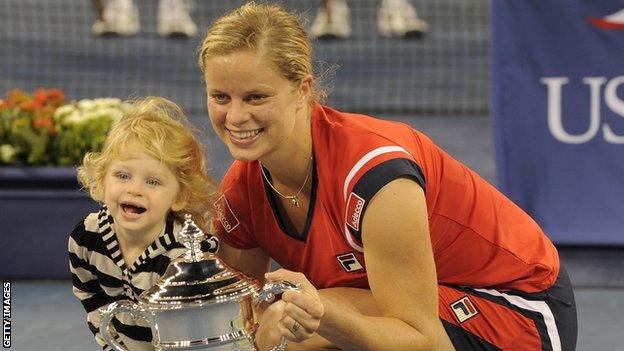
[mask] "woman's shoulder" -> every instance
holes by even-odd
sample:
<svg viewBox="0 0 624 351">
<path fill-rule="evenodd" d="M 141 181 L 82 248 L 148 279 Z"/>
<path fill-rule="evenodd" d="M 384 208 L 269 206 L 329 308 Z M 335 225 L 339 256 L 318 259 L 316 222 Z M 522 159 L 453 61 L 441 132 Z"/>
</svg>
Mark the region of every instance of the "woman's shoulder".
<svg viewBox="0 0 624 351">
<path fill-rule="evenodd" d="M 313 128 L 314 148 L 317 153 L 333 154 L 332 150 L 340 150 L 339 159 L 347 162 L 351 157 L 355 163 L 366 155 L 377 150 L 386 150 L 390 148 L 399 148 L 407 151 L 414 150 L 417 145 L 416 140 L 418 135 L 416 131 L 409 126 L 399 122 L 384 120 L 361 114 L 341 112 L 328 107 L 323 106 L 315 111 L 315 124 Z"/>
<path fill-rule="evenodd" d="M 395 121 L 358 113 L 347 112 L 343 112 L 327 106 L 317 105 L 314 110 L 313 116 L 315 133 L 316 139 L 322 136 L 346 143 L 354 143 L 360 145 L 364 142 L 370 143 L 393 144 L 401 143 L 405 140 L 412 139 L 417 131 L 407 124 Z"/>
<path fill-rule="evenodd" d="M 248 212 L 248 207 L 250 202 L 250 198 L 255 198 L 259 193 L 258 185 L 261 180 L 257 179 L 260 170 L 254 170 L 253 167 L 258 167 L 258 162 L 251 162 L 235 160 L 226 173 L 221 181 L 220 195 L 213 204 L 213 209 L 217 217 L 223 220 L 231 219 L 232 223 L 239 222 L 237 218 Z"/>
<path fill-rule="evenodd" d="M 234 160 L 226 172 L 221 181 L 221 191 L 224 192 L 229 189 L 242 186 L 248 182 L 250 177 L 255 174 L 252 169 L 258 166 L 254 166 L 256 162 Z"/>
</svg>

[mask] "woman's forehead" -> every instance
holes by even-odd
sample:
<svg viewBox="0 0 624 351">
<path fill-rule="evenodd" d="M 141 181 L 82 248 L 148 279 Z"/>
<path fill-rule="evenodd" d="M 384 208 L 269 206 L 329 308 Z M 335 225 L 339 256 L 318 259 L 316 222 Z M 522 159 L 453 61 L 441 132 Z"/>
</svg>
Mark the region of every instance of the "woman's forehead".
<svg viewBox="0 0 624 351">
<path fill-rule="evenodd" d="M 252 73 L 258 71 L 271 71 L 279 74 L 279 69 L 273 60 L 271 60 L 269 56 L 258 50 L 241 50 L 226 54 L 212 56 L 206 59 L 206 69 L 213 71 L 211 74 L 221 72 L 225 70 L 230 71 L 237 71 L 246 70 Z"/>
<path fill-rule="evenodd" d="M 241 52 L 222 56 L 216 56 L 208 60 L 206 65 L 205 78 L 206 85 L 210 89 L 225 89 L 229 90 L 234 89 L 263 88 L 270 88 L 286 80 L 273 62 L 264 57 L 249 53 L 239 53 Z"/>
</svg>

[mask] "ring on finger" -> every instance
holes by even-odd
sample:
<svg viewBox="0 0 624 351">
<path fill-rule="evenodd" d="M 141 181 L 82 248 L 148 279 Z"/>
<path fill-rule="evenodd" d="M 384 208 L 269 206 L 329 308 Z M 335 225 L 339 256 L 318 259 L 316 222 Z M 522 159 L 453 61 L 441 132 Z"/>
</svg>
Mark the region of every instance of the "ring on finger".
<svg viewBox="0 0 624 351">
<path fill-rule="evenodd" d="M 290 330 L 294 334 L 300 329 L 301 325 L 296 321 L 295 321 Z"/>
</svg>

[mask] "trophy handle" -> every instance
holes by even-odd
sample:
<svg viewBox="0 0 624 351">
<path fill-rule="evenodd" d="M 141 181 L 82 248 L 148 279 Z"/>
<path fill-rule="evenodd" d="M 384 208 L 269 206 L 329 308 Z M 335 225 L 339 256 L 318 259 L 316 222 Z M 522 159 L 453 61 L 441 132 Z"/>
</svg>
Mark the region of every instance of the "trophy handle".
<svg viewBox="0 0 624 351">
<path fill-rule="evenodd" d="M 110 303 L 105 310 L 101 310 L 102 316 L 100 324 L 100 333 L 107 344 L 116 351 L 128 351 L 112 336 L 110 325 L 113 318 L 117 313 L 125 312 L 131 315 L 134 319 L 143 318 L 145 314 L 142 308 L 140 308 L 138 304 L 125 300 L 121 300 Z"/>
<path fill-rule="evenodd" d="M 295 284 L 285 280 L 279 280 L 277 281 L 270 281 L 265 284 L 260 292 L 258 293 L 257 298 L 262 301 L 268 303 L 274 302 L 276 296 L 288 290 L 296 291 L 301 293 L 300 284 Z M 282 336 L 280 342 L 278 346 L 272 348 L 270 351 L 285 351 L 287 346 L 287 339 Z"/>
</svg>

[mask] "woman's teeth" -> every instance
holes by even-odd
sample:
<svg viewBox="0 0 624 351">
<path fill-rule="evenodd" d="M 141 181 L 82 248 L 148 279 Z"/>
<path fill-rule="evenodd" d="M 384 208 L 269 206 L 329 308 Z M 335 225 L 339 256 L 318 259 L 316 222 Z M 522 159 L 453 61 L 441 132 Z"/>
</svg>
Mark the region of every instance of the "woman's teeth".
<svg viewBox="0 0 624 351">
<path fill-rule="evenodd" d="M 254 137 L 259 134 L 262 129 L 255 129 L 257 130 L 243 131 L 237 131 L 229 130 L 230 134 L 237 139 L 245 139 Z"/>
</svg>

